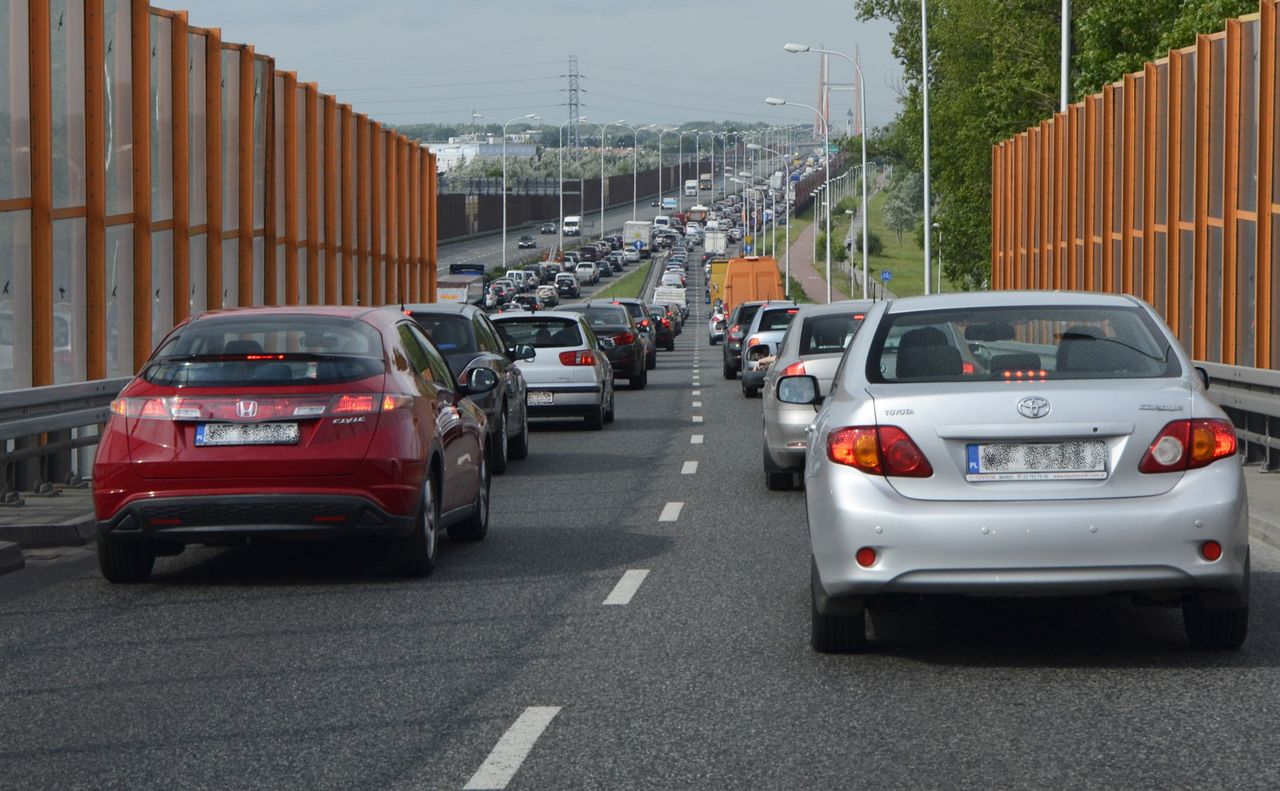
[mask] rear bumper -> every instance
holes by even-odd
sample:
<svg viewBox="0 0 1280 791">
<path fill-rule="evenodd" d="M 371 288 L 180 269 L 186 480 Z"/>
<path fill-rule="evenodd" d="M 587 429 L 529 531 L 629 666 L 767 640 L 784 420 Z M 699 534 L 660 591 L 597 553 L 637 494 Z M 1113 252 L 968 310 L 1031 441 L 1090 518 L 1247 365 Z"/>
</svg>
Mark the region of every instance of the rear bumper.
<svg viewBox="0 0 1280 791">
<path fill-rule="evenodd" d="M 98 534 L 123 539 L 157 539 L 182 544 L 265 536 L 284 536 L 305 538 L 408 535 L 414 527 L 415 517 L 388 513 L 369 499 L 357 496 L 294 493 L 290 494 L 162 497 L 130 502 L 110 518 L 97 522 Z"/>
<path fill-rule="evenodd" d="M 544 386 L 527 382 L 527 392 L 543 391 L 553 393 L 553 402 L 549 405 L 539 405 L 527 404 L 527 414 L 531 417 L 549 417 L 581 415 L 591 413 L 600 406 L 602 385 L 596 384 L 570 385 L 554 385 Z"/>
</svg>

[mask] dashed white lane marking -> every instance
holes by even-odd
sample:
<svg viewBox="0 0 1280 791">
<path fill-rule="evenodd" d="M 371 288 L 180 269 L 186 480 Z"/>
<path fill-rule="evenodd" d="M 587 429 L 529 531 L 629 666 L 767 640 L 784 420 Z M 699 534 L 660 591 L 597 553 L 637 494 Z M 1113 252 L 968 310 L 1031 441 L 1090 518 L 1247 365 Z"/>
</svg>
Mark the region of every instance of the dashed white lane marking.
<svg viewBox="0 0 1280 791">
<path fill-rule="evenodd" d="M 646 569 L 628 569 L 604 601 L 602 605 L 627 605 L 631 600 L 650 571 Z"/>
<path fill-rule="evenodd" d="M 668 502 L 663 508 L 658 520 L 660 522 L 672 522 L 677 521 L 684 504 L 683 502 Z"/>
<path fill-rule="evenodd" d="M 698 467 L 698 461 L 685 461 L 682 467 L 681 474 L 686 475 L 696 474 Z"/>
<path fill-rule="evenodd" d="M 697 408 L 701 408 L 703 405 L 701 401 L 693 401 L 692 403 L 692 407 Z"/>
<path fill-rule="evenodd" d="M 703 444 L 704 440 L 704 435 L 698 434 L 692 434 L 691 437 L 691 444 Z"/>
<path fill-rule="evenodd" d="M 463 788 L 467 791 L 504 789 L 515 775 L 540 736 L 562 708 L 555 706 L 533 706 L 525 709 L 522 713 L 503 735 L 480 767 Z"/>
<path fill-rule="evenodd" d="M 691 418 L 693 423 L 703 423 L 703 416 L 699 415 L 695 415 Z"/>
<path fill-rule="evenodd" d="M 699 396 L 701 395 L 701 391 L 696 389 L 694 390 L 690 393 L 694 396 Z"/>
</svg>

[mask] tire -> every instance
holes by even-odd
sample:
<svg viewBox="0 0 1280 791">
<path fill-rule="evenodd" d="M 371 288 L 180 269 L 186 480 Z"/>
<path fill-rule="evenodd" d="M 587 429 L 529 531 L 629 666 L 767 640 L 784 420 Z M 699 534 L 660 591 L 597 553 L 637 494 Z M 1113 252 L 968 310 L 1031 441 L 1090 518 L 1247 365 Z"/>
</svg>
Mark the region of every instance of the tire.
<svg viewBox="0 0 1280 791">
<path fill-rule="evenodd" d="M 438 555 L 439 505 L 433 471 L 429 474 L 423 489 L 423 499 L 418 512 L 413 531 L 410 535 L 395 541 L 393 551 L 400 564 L 400 573 L 405 576 L 416 577 L 424 577 L 430 575 L 435 567 Z"/>
<path fill-rule="evenodd" d="M 507 404 L 504 400 L 500 407 L 497 420 L 498 425 L 490 438 L 489 445 L 490 462 L 494 474 L 502 474 L 506 472 L 508 466 L 509 452 L 509 442 L 507 434 Z"/>
<path fill-rule="evenodd" d="M 465 521 L 449 526 L 448 532 L 451 539 L 460 541 L 473 542 L 481 541 L 486 537 L 489 520 L 490 494 L 492 479 L 488 466 L 482 454 L 480 474 L 480 482 L 472 514 Z"/>
<path fill-rule="evenodd" d="M 615 397 L 612 391 L 610 393 L 608 406 L 604 416 L 604 423 L 613 423 L 615 419 Z"/>
<path fill-rule="evenodd" d="M 732 380 L 736 378 L 736 369 L 727 363 L 726 363 L 722 365 L 722 375 L 725 380 Z"/>
<path fill-rule="evenodd" d="M 646 358 L 646 370 L 652 370 L 656 369 L 657 365 L 657 361 L 656 346 L 655 349 L 651 356 Z"/>
<path fill-rule="evenodd" d="M 527 458 L 529 450 L 529 427 L 527 410 L 522 416 L 520 433 L 514 438 L 509 440 L 508 451 L 508 456 L 509 460 L 522 460 Z"/>
<path fill-rule="evenodd" d="M 758 397 L 761 389 L 757 387 L 749 387 L 744 383 L 742 386 L 742 392 L 744 397 L 749 399 Z"/>
<path fill-rule="evenodd" d="M 141 540 L 121 540 L 99 535 L 97 542 L 97 555 L 100 571 L 105 580 L 114 583 L 134 583 L 146 581 L 151 573 L 156 556 L 147 543 Z"/>
<path fill-rule="evenodd" d="M 824 613 L 819 611 L 818 590 L 821 585 L 815 569 L 811 569 L 811 647 L 815 652 L 829 654 L 843 654 L 860 652 L 867 648 L 865 608 L 858 612 L 830 612 Z"/>
<path fill-rule="evenodd" d="M 669 352 L 675 350 L 674 340 L 665 344 L 664 349 Z"/>
<path fill-rule="evenodd" d="M 643 390 L 647 385 L 648 372 L 646 367 L 638 376 L 631 377 L 628 381 L 628 387 L 632 390 Z"/>
<path fill-rule="evenodd" d="M 1194 600 L 1183 605 L 1184 627 L 1191 647 L 1203 649 L 1235 649 L 1240 647 L 1247 636 L 1249 615 L 1249 586 L 1251 562 L 1246 558 L 1243 591 L 1230 594 L 1202 594 Z M 1204 601 L 1210 595 L 1217 601 Z"/>
<path fill-rule="evenodd" d="M 766 487 L 769 491 L 787 491 L 794 488 L 794 474 L 788 471 L 780 470 L 771 458 L 766 444 L 763 448 L 763 465 Z"/>
<path fill-rule="evenodd" d="M 602 430 L 605 421 L 604 419 L 605 407 L 602 400 L 602 403 L 590 413 L 585 416 L 585 427 L 589 430 L 595 431 Z"/>
</svg>

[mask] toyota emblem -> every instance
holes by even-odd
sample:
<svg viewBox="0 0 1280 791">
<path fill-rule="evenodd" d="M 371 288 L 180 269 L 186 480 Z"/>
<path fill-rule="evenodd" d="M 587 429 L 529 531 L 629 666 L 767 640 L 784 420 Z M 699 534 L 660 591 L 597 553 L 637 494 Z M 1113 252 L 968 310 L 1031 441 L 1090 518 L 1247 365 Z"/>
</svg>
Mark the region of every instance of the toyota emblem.
<svg viewBox="0 0 1280 791">
<path fill-rule="evenodd" d="M 1036 419 L 1047 416 L 1051 410 L 1051 406 L 1049 402 L 1046 398 L 1039 396 L 1030 396 L 1021 399 L 1017 405 L 1018 412 L 1027 418 Z"/>
<path fill-rule="evenodd" d="M 252 418 L 256 416 L 258 409 L 257 402 L 252 400 L 239 400 L 236 404 L 237 415 L 241 418 Z"/>
</svg>

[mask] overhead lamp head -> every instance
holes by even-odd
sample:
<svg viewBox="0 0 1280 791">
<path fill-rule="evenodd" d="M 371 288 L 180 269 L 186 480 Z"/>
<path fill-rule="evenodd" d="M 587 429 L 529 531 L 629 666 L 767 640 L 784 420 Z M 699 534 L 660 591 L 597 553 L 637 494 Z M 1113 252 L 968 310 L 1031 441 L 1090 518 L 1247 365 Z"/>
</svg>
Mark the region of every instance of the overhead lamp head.
<svg viewBox="0 0 1280 791">
<path fill-rule="evenodd" d="M 793 43 L 788 43 L 784 45 L 784 50 L 790 53 L 800 53 L 807 52 L 811 49 L 808 45 Z"/>
<path fill-rule="evenodd" d="M 787 103 L 785 99 L 774 97 L 769 97 L 764 100 L 768 104 L 778 106 L 784 105 Z"/>
<path fill-rule="evenodd" d="M 762 150 L 762 146 L 756 143 L 748 143 L 745 147 L 749 150 Z"/>
</svg>

